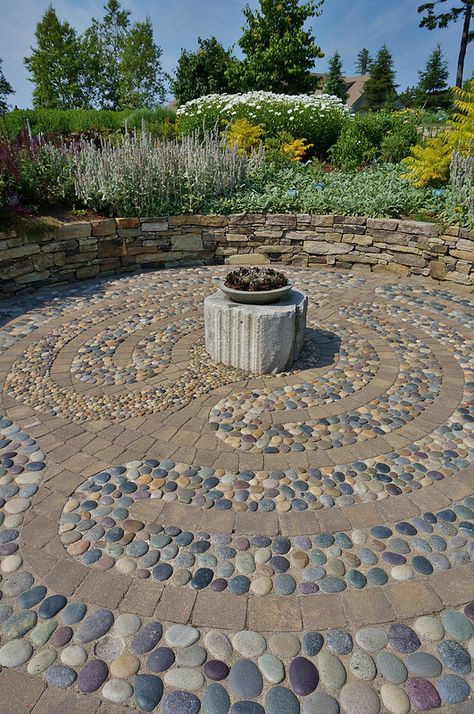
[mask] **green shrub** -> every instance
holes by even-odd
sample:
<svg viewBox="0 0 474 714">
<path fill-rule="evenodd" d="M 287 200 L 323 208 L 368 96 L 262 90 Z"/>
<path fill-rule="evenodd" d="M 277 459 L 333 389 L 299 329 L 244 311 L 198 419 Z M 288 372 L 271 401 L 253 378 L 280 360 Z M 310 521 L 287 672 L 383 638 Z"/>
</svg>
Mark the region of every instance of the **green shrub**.
<svg viewBox="0 0 474 714">
<path fill-rule="evenodd" d="M 45 144 L 31 152 L 23 151 L 20 157 L 20 178 L 18 184 L 18 193 L 24 203 L 39 205 L 72 205 L 75 199 L 74 182 L 72 175 L 72 158 L 57 147 L 51 144 Z"/>
<path fill-rule="evenodd" d="M 208 212 L 231 213 L 247 212 L 252 213 L 279 212 L 354 215 L 367 215 L 373 217 L 400 217 L 412 215 L 421 210 L 434 217 L 444 208 L 444 198 L 433 194 L 431 190 L 415 188 L 401 177 L 403 169 L 395 165 L 388 165 L 363 171 L 322 173 L 319 167 L 294 164 L 290 168 L 280 169 L 267 165 L 256 173 L 249 187 L 207 202 L 205 207 Z"/>
<path fill-rule="evenodd" d="M 314 146 L 314 153 L 319 156 L 325 156 L 329 148 L 337 139 L 342 129 L 349 121 L 349 111 L 338 98 L 326 95 L 285 95 L 259 91 L 244 94 L 226 95 L 210 95 L 188 102 L 177 110 L 179 132 L 184 136 L 194 132 L 217 128 L 221 131 L 238 119 L 246 119 L 250 124 L 263 126 L 265 133 L 265 138 L 272 137 L 283 131 L 289 132 L 296 139 L 303 138 Z"/>
<path fill-rule="evenodd" d="M 407 156 L 412 146 L 416 144 L 419 138 L 417 128 L 412 123 L 407 123 L 396 127 L 394 131 L 389 132 L 382 140 L 380 147 L 380 151 L 381 159 L 387 163 L 400 163 L 403 158 Z"/>
<path fill-rule="evenodd" d="M 397 163 L 406 155 L 412 145 L 416 143 L 418 136 L 418 126 L 420 118 L 417 112 L 406 111 L 396 112 L 381 111 L 374 113 L 358 114 L 344 127 L 337 141 L 330 151 L 331 160 L 334 165 L 345 170 L 352 170 L 360 166 L 368 165 L 372 160 L 380 158 L 389 163 Z"/>
<path fill-rule="evenodd" d="M 57 134 L 65 137 L 75 133 L 96 133 L 107 135 L 117 132 L 123 132 L 126 125 L 130 128 L 141 128 L 143 121 L 148 129 L 161 136 L 161 126 L 166 132 L 170 124 L 174 124 L 175 116 L 174 112 L 161 106 L 153 110 L 129 110 L 117 111 L 92 109 L 88 110 L 74 109 L 67 110 L 51 109 L 41 109 L 13 110 L 5 115 L 3 121 L 6 130 L 10 135 L 17 136 L 29 124 L 32 134 Z"/>
<path fill-rule="evenodd" d="M 354 170 L 361 166 L 366 165 L 373 161 L 376 155 L 376 148 L 363 133 L 358 133 L 351 131 L 343 131 L 337 142 L 330 148 L 330 155 L 332 163 L 336 166 L 345 170 Z"/>
</svg>

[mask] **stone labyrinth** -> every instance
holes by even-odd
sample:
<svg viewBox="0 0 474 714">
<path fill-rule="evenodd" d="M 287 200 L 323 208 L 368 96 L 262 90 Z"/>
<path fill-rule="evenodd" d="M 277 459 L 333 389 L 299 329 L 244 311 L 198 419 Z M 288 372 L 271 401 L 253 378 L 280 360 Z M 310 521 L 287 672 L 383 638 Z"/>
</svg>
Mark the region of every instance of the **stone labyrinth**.
<svg viewBox="0 0 474 714">
<path fill-rule="evenodd" d="M 0 430 L 0 708 L 1 714 L 152 711 L 168 714 L 369 714 L 420 711 L 473 712 L 474 604 L 474 469 L 472 463 L 473 303 L 462 294 L 372 275 L 288 268 L 293 283 L 309 294 L 310 310 L 304 350 L 291 372 L 260 378 L 212 363 L 204 350 L 202 305 L 225 268 L 198 268 L 157 272 L 45 290 L 6 301 L 0 307 L 0 371 L 3 379 Z"/>
</svg>

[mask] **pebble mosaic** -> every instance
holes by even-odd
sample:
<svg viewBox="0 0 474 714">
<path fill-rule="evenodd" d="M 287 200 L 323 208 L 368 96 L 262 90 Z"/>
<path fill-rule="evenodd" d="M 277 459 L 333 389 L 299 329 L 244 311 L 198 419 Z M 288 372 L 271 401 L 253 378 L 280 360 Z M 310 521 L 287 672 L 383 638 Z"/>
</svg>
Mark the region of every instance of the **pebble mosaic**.
<svg viewBox="0 0 474 714">
<path fill-rule="evenodd" d="M 261 430 L 270 440 L 256 448 L 278 456 L 284 445 L 309 444 L 318 420 L 298 422 L 298 428 L 310 424 L 313 431 L 292 433 L 276 443 L 270 429 L 288 428 L 289 420 L 274 424 L 275 413 L 323 407 L 364 392 L 384 363 L 378 352 L 381 339 L 398 364 L 393 386 L 358 410 L 342 411 L 320 431 L 336 435 L 330 450 L 356 445 L 362 433 L 349 418 L 356 413 L 385 435 L 418 418 L 445 395 L 443 365 L 452 360 L 464 374 L 457 407 L 429 433 L 392 452 L 333 466 L 239 471 L 150 458 L 104 469 L 85 479 L 64 502 L 57 529 L 68 555 L 97 572 L 109 570 L 144 581 L 150 589 L 172 585 L 189 590 L 261 597 L 279 595 L 294 598 L 318 593 L 330 598 L 345 590 L 365 589 L 369 608 L 372 591 L 407 580 L 426 582 L 449 569 L 456 584 L 456 571 L 470 563 L 474 550 L 474 495 L 467 495 L 442 508 L 364 528 L 290 536 L 206 532 L 134 516 L 142 503 L 179 503 L 190 509 L 271 512 L 350 508 L 354 504 L 407 495 L 433 484 L 454 480 L 472 464 L 472 350 L 462 317 L 472 304 L 447 292 L 384 285 L 376 289 L 381 301 L 338 305 L 337 291 L 344 287 L 345 275 L 293 271 L 301 286 L 328 307 L 333 300 L 337 316 L 318 324 L 316 318 L 298 369 L 307 371 L 304 379 L 285 389 L 268 384 L 257 390 L 236 389 L 211 411 L 210 422 L 229 423 L 244 436 L 244 430 L 268 412 L 273 423 Z M 41 483 L 48 478 L 48 457 L 28 431 L 7 416 L 0 418 L 0 672 L 18 668 L 52 687 L 88 696 L 96 693 L 106 702 L 126 709 L 169 714 L 339 714 L 400 714 L 438 709 L 467 712 L 472 704 L 474 644 L 474 602 L 417 617 L 363 626 L 276 633 L 235 628 L 231 614 L 224 630 L 188 624 L 93 605 L 84 599 L 50 589 L 23 559 L 21 533 L 41 499 Z M 164 282 L 176 287 L 176 305 L 156 300 L 157 274 L 55 289 L 43 306 L 38 296 L 20 297 L 1 311 L 0 349 L 8 350 L 39 329 L 39 338 L 24 349 L 9 372 L 5 396 L 49 416 L 85 422 L 103 418 L 134 418 L 145 401 L 144 414 L 156 413 L 158 389 L 168 407 L 185 408 L 192 396 L 179 392 L 185 382 L 195 380 L 192 394 L 219 386 L 244 379 L 241 374 L 209 374 L 198 332 L 201 326 L 197 304 L 222 270 L 168 271 Z M 63 389 L 54 380 L 54 363 L 71 338 L 79 341 L 70 365 L 71 385 Z M 167 386 L 165 373 L 174 361 L 174 349 L 190 337 L 189 360 Z M 365 279 L 347 275 L 347 287 L 368 289 Z M 445 311 L 430 298 L 452 302 L 455 310 Z M 146 287 L 154 299 L 136 310 Z M 48 321 L 65 318 L 65 327 L 48 329 Z M 342 443 L 350 429 L 356 435 L 353 443 Z M 430 340 L 442 346 L 439 359 Z M 361 325 L 374 336 L 359 335 Z M 98 392 L 75 390 L 82 384 Z M 226 445 L 245 452 L 236 441 Z M 122 306 L 106 303 L 119 297 Z M 338 354 L 333 364 L 325 358 Z"/>
</svg>

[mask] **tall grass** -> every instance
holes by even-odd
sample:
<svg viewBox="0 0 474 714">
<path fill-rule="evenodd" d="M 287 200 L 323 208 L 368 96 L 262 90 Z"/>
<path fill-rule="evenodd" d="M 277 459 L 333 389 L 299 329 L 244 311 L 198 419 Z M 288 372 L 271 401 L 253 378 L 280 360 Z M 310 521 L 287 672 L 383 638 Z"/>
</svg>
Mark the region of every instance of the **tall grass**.
<svg viewBox="0 0 474 714">
<path fill-rule="evenodd" d="M 181 140 L 161 141 L 154 138 L 146 130 L 126 134 L 119 143 L 104 139 L 99 144 L 93 141 L 81 141 L 72 148 L 74 155 L 74 175 L 76 196 L 86 205 L 96 211 L 112 215 L 133 216 L 147 216 L 195 212 L 200 210 L 205 200 L 228 192 L 246 183 L 253 168 L 261 164 L 263 160 L 263 153 L 260 149 L 249 156 L 239 154 L 236 147 L 230 148 L 215 132 L 206 132 L 203 138 L 194 133 Z"/>
</svg>

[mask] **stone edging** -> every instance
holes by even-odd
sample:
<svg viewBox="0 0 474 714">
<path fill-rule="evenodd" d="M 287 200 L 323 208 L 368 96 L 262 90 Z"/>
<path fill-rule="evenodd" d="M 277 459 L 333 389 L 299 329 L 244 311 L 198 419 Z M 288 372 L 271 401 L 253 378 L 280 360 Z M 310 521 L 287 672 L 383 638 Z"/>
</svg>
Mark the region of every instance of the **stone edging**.
<svg viewBox="0 0 474 714">
<path fill-rule="evenodd" d="M 244 263 L 255 259 L 300 266 L 331 266 L 368 271 L 393 273 L 401 277 L 416 275 L 451 283 L 472 292 L 474 284 L 474 233 L 458 227 L 444 227 L 433 223 L 352 216 L 293 214 L 233 214 L 228 216 L 198 215 L 146 218 L 122 218 L 60 224 L 32 233 L 19 233 L 11 231 L 0 233 L 0 295 L 14 294 L 26 288 L 93 277 L 104 274 L 227 261 Z"/>
</svg>

